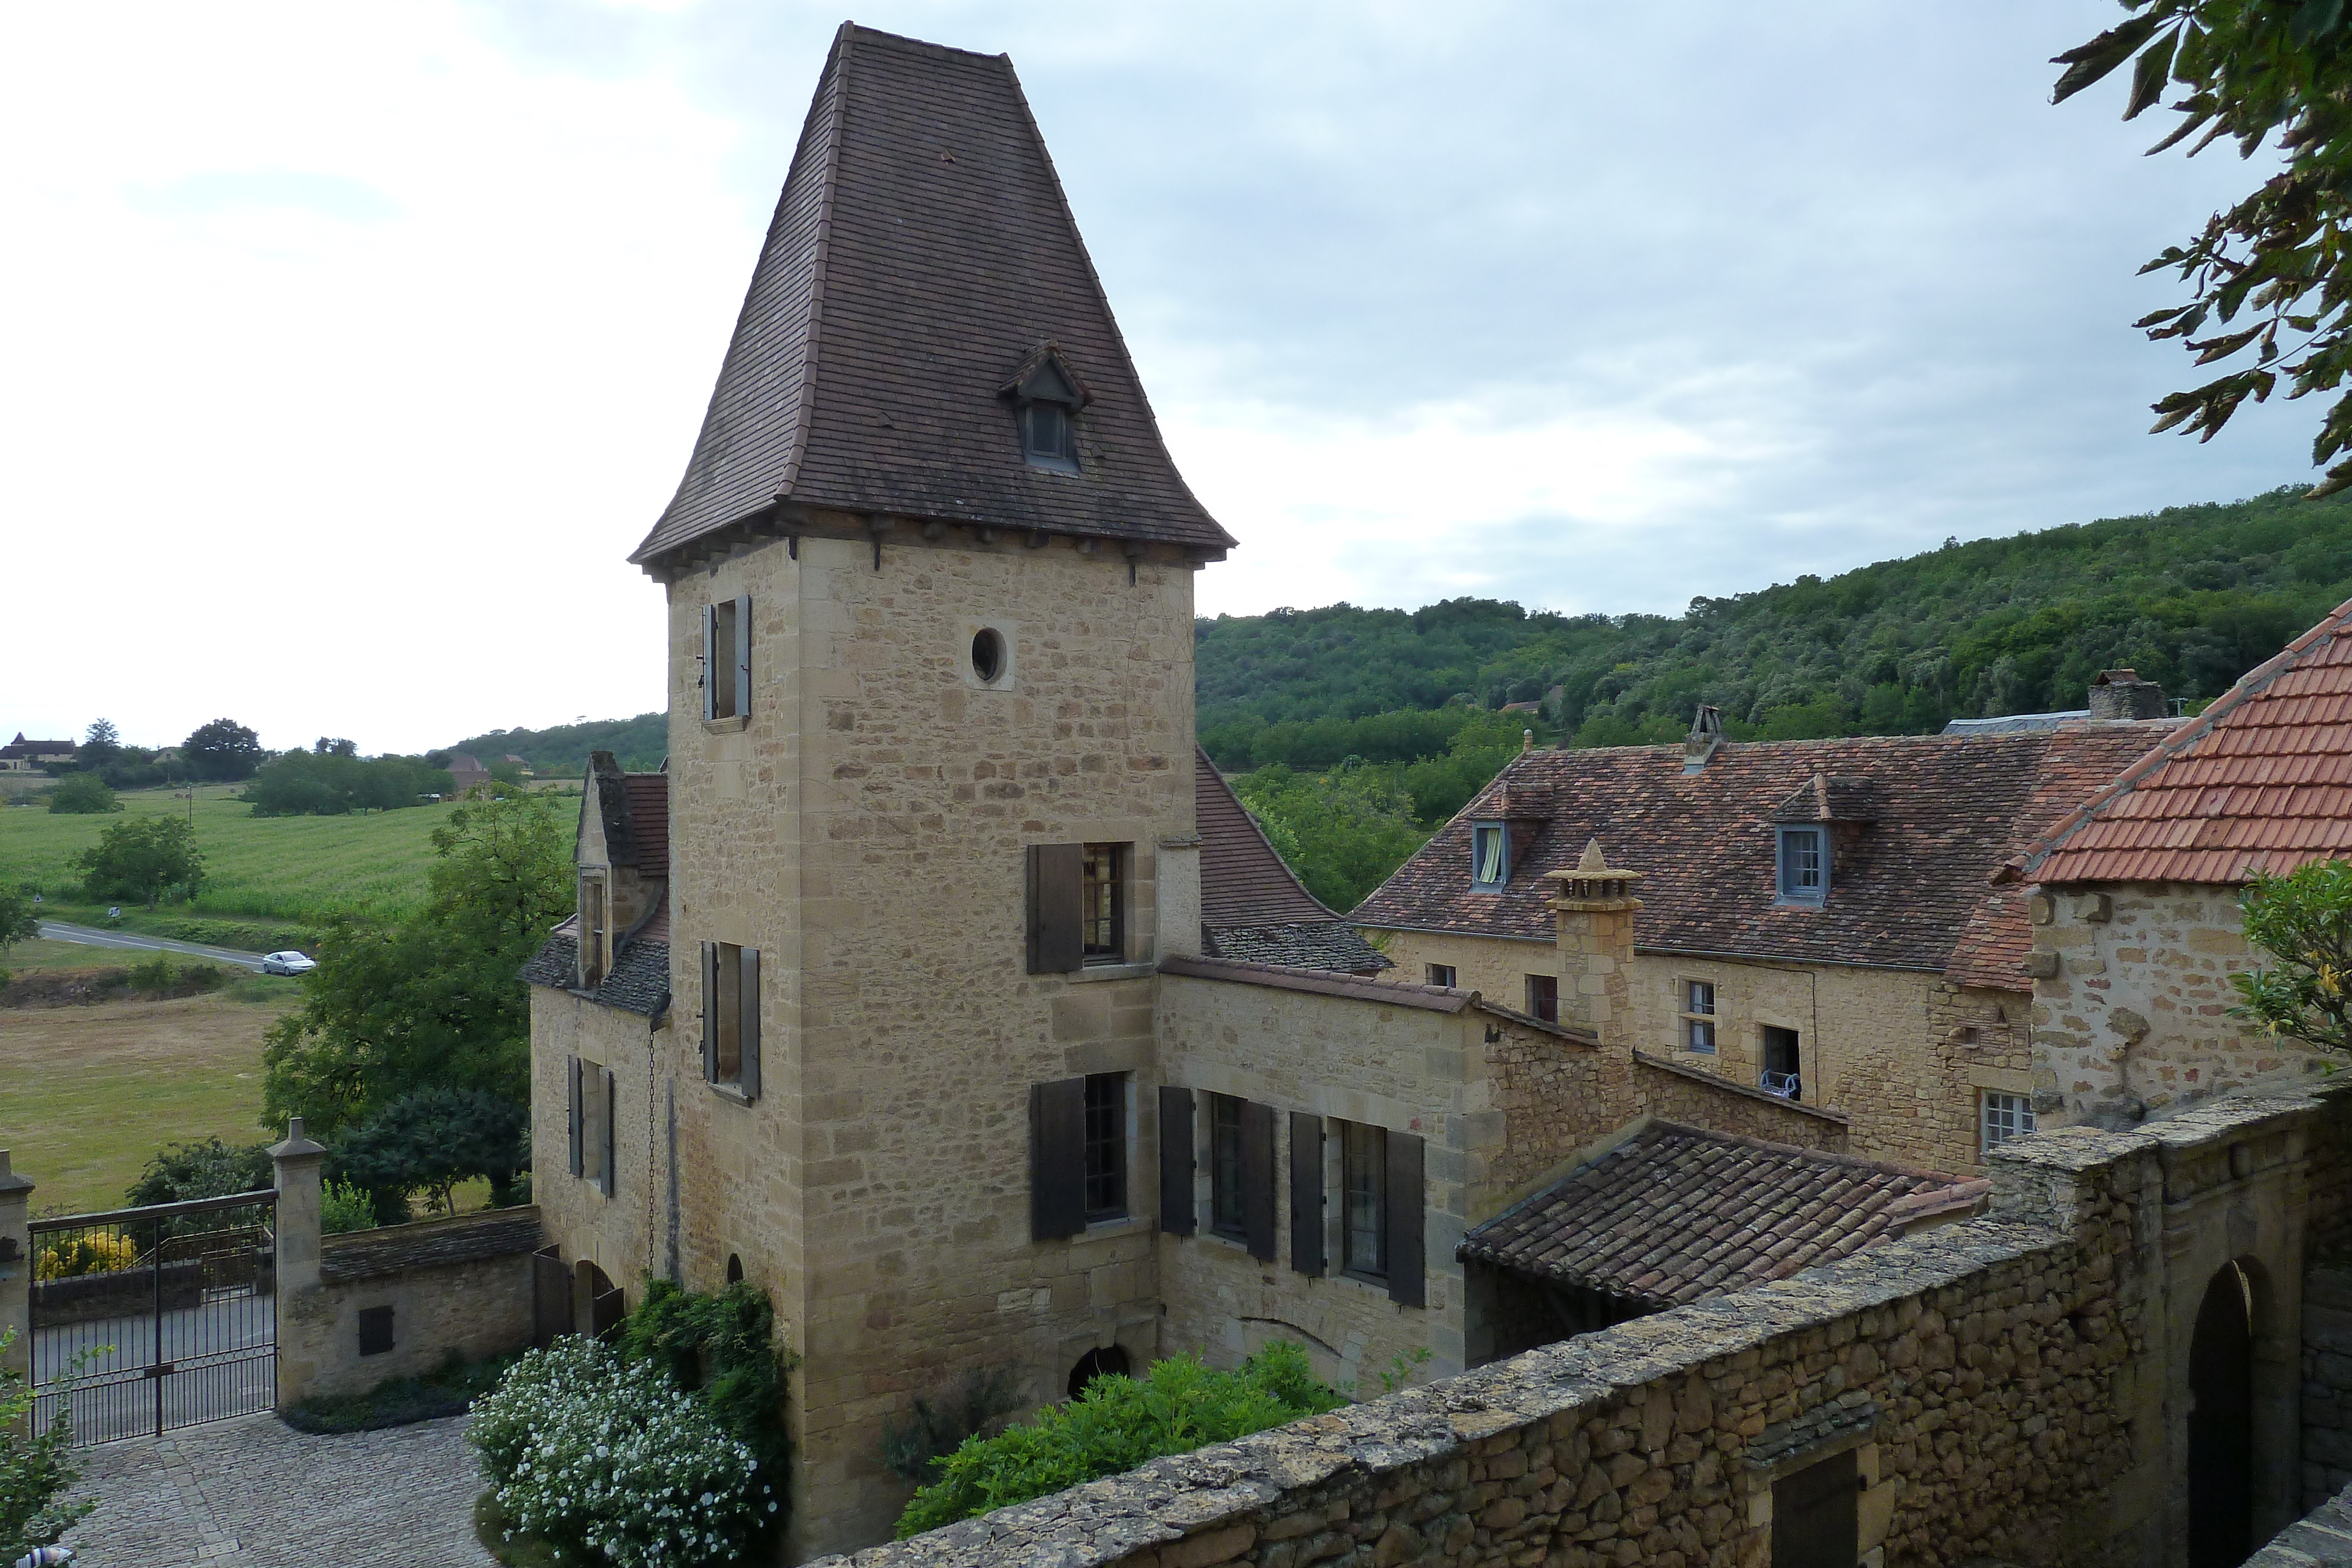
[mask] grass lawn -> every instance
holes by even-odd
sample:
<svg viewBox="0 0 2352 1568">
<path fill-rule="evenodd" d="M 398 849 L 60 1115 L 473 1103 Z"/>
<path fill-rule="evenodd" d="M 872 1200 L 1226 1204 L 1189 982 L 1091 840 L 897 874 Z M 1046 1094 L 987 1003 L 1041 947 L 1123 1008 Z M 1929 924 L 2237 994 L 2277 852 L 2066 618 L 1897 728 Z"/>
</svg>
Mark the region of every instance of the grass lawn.
<svg viewBox="0 0 2352 1568">
<path fill-rule="evenodd" d="M 446 804 L 338 817 L 256 818 L 236 794 L 238 785 L 199 787 L 193 817 L 206 865 L 206 881 L 194 905 L 173 905 L 159 914 L 312 921 L 331 908 L 367 907 L 386 914 L 402 914 L 425 901 L 427 871 L 436 857 L 428 837 L 454 808 Z M 106 825 L 135 816 L 188 812 L 186 795 L 151 789 L 122 794 L 126 813 L 101 815 L 57 814 L 40 805 L 0 806 L 0 883 L 34 883 L 52 904 L 79 900 L 79 875 L 69 865 L 74 855 L 95 843 Z M 74 919 L 76 912 L 59 907 L 57 916 Z"/>
<path fill-rule="evenodd" d="M 0 1010 L 0 1147 L 10 1150 L 14 1170 L 36 1182 L 35 1211 L 82 1212 L 117 1207 L 152 1154 L 165 1142 L 216 1134 L 228 1143 L 247 1144 L 261 1138 L 262 1032 L 293 1001 L 290 986 L 280 998 L 252 1003 L 221 993 L 163 1001 Z"/>
<path fill-rule="evenodd" d="M 44 940 L 32 940 L 16 944 L 0 956 L 0 970 L 21 972 L 37 969 L 84 969 L 100 967 L 123 967 L 154 956 L 147 953 L 113 952 L 79 944 Z"/>
</svg>

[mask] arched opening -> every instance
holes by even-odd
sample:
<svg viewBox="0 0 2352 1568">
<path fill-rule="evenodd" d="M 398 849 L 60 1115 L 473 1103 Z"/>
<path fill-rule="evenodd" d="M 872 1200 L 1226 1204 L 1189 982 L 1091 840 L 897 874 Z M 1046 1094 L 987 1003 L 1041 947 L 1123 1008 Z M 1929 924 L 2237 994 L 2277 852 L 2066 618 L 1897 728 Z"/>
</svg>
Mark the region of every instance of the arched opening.
<svg viewBox="0 0 2352 1568">
<path fill-rule="evenodd" d="M 1129 1373 L 1130 1362 L 1127 1353 L 1120 1346 L 1114 1345 L 1088 1351 L 1073 1368 L 1068 1379 L 1067 1391 L 1071 1398 L 1076 1398 L 1091 1382 L 1099 1376 L 1116 1375 L 1124 1375 Z"/>
<path fill-rule="evenodd" d="M 583 1259 L 575 1263 L 573 1322 L 599 1340 L 608 1340 L 617 1329 L 625 1311 L 623 1292 L 593 1261 Z"/>
<path fill-rule="evenodd" d="M 2188 1418 L 2189 1568 L 2237 1568 L 2253 1550 L 2253 1283 L 2248 1272 L 2234 1260 L 2216 1271 L 2202 1299 L 2191 1343 L 2189 1372 L 2190 1406 Z"/>
<path fill-rule="evenodd" d="M 731 1253 L 728 1257 L 726 1268 L 726 1283 L 731 1286 L 741 1282 L 745 1277 L 742 1264 L 739 1255 Z"/>
</svg>

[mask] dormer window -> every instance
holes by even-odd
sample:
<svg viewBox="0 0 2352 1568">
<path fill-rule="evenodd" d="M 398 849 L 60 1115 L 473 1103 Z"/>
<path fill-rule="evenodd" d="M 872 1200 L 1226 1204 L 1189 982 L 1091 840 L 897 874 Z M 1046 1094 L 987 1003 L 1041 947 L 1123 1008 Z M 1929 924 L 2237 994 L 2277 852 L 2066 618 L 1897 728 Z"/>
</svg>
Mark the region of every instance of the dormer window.
<svg viewBox="0 0 2352 1568">
<path fill-rule="evenodd" d="M 1822 826 L 1783 826 L 1778 829 L 1778 892 L 1780 902 L 1819 904 L 1824 901 L 1829 877 L 1829 850 L 1826 831 Z"/>
<path fill-rule="evenodd" d="M 1054 344 L 1043 345 L 1001 392 L 1013 405 L 1024 459 L 1029 465 L 1070 474 L 1079 473 L 1076 423 L 1078 412 L 1091 400 L 1087 391 L 1062 359 Z"/>
<path fill-rule="evenodd" d="M 1499 891 L 1508 881 L 1510 863 L 1507 824 L 1500 822 L 1473 824 L 1473 887 L 1480 890 Z"/>
</svg>

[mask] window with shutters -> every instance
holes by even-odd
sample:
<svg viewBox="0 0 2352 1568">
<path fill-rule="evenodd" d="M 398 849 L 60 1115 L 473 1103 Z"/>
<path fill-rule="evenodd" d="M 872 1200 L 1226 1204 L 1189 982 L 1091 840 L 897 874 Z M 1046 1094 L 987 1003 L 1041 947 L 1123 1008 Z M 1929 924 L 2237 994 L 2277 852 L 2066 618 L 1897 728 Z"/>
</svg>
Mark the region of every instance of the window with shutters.
<svg viewBox="0 0 2352 1568">
<path fill-rule="evenodd" d="M 1543 1021 L 1556 1023 L 1559 1019 L 1558 977 L 1547 975 L 1529 975 L 1525 977 L 1527 1010 L 1529 1015 Z"/>
<path fill-rule="evenodd" d="M 748 716 L 751 677 L 751 618 L 750 595 L 705 605 L 702 673 L 703 717 L 707 721 L 736 721 Z"/>
<path fill-rule="evenodd" d="M 1246 1239 L 1246 1227 L 1243 1183 L 1243 1100 L 1223 1094 L 1210 1094 L 1210 1139 L 1212 1200 L 1212 1230 L 1217 1235 L 1236 1240 Z"/>
<path fill-rule="evenodd" d="M 1082 867 L 1082 940 L 1086 964 L 1118 964 L 1126 960 L 1124 875 L 1127 846 L 1119 844 L 1086 844 Z"/>
<path fill-rule="evenodd" d="M 756 1099 L 759 1093 L 761 1009 L 758 949 L 726 943 L 702 944 L 704 980 L 703 1025 L 703 1060 L 706 1081 Z"/>
<path fill-rule="evenodd" d="M 1124 1218 L 1127 1214 L 1127 1075 L 1122 1072 L 1087 1075 L 1084 1093 L 1084 1148 L 1085 1218 L 1088 1224 Z"/>
<path fill-rule="evenodd" d="M 585 1179 L 609 1197 L 615 1187 L 617 1087 L 614 1073 L 598 1064 L 574 1056 L 568 1061 L 569 1134 L 569 1174 Z"/>
<path fill-rule="evenodd" d="M 609 936 L 604 879 L 601 873 L 584 873 L 580 877 L 577 895 L 579 982 L 583 988 L 593 988 L 602 983 L 609 966 Z"/>
<path fill-rule="evenodd" d="M 1384 1128 L 1344 1122 L 1341 1142 L 1343 1207 L 1342 1267 L 1345 1272 L 1360 1278 L 1384 1281 L 1389 1270 L 1387 1242 L 1386 1134 Z"/>
</svg>

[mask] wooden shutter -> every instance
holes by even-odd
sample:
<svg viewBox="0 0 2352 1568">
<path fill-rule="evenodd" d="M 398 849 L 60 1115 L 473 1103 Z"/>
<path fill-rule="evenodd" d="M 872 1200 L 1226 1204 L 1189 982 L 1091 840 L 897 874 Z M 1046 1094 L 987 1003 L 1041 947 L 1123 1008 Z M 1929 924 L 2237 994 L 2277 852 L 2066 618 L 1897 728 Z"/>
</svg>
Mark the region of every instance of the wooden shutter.
<svg viewBox="0 0 2352 1568">
<path fill-rule="evenodd" d="M 1319 1276 L 1325 1272 L 1325 1220 L 1323 1200 L 1323 1129 L 1321 1117 L 1295 1112 L 1290 1114 L 1289 1189 L 1291 1234 L 1291 1265 L 1297 1272 Z"/>
<path fill-rule="evenodd" d="M 582 1061 L 576 1055 L 567 1059 L 569 1149 L 569 1172 L 574 1178 L 583 1175 L 583 1108 L 582 1097 Z"/>
<path fill-rule="evenodd" d="M 1192 1236 L 1197 1229 L 1197 1207 L 1194 1197 L 1195 1144 L 1194 1124 L 1195 1100 L 1192 1089 L 1163 1085 L 1159 1089 L 1160 1226 L 1163 1233 Z"/>
<path fill-rule="evenodd" d="M 1423 1139 L 1391 1129 L 1385 1135 L 1386 1158 L 1384 1189 L 1389 1292 L 1391 1299 L 1405 1306 L 1425 1306 L 1425 1280 L 1423 1190 Z"/>
<path fill-rule="evenodd" d="M 1076 1235 L 1085 1229 L 1085 1079 L 1080 1077 L 1031 1085 L 1031 1185 L 1033 1240 L 1047 1240 Z"/>
<path fill-rule="evenodd" d="M 559 1335 L 571 1333 L 573 1326 L 573 1301 L 572 1271 L 562 1263 L 559 1247 L 552 1243 L 533 1252 L 530 1258 L 533 1291 L 533 1345 L 543 1349 Z"/>
<path fill-rule="evenodd" d="M 616 1189 L 616 1154 L 617 1081 L 614 1073 L 608 1069 L 604 1075 L 603 1092 L 604 1100 L 602 1167 L 602 1185 L 606 1197 L 612 1197 Z"/>
<path fill-rule="evenodd" d="M 751 596 L 738 596 L 734 603 L 734 649 L 733 714 L 747 716 L 751 706 L 751 642 L 752 630 Z"/>
<path fill-rule="evenodd" d="M 1240 1176 L 1244 1234 L 1250 1257 L 1269 1262 L 1276 1257 L 1276 1113 L 1273 1107 L 1254 1102 L 1244 1102 L 1241 1113 Z"/>
<path fill-rule="evenodd" d="M 755 948 L 740 948 L 740 967 L 739 991 L 740 1087 L 746 1098 L 756 1099 L 761 1092 L 761 1033 L 760 954 Z"/>
<path fill-rule="evenodd" d="M 721 656 L 717 647 L 718 634 L 717 607 L 714 603 L 703 606 L 703 637 L 700 675 L 702 716 L 707 720 L 719 716 L 716 710 L 718 660 Z"/>
<path fill-rule="evenodd" d="M 701 944 L 702 993 L 701 1010 L 703 1073 L 707 1082 L 716 1082 L 718 1078 L 719 1006 L 719 1000 L 718 944 L 707 942 Z"/>
<path fill-rule="evenodd" d="M 1083 906 L 1084 845 L 1080 844 L 1031 845 L 1027 851 L 1028 973 L 1073 973 L 1084 966 Z"/>
</svg>

